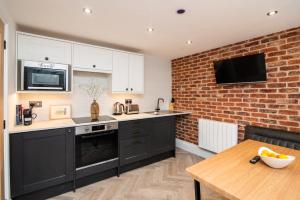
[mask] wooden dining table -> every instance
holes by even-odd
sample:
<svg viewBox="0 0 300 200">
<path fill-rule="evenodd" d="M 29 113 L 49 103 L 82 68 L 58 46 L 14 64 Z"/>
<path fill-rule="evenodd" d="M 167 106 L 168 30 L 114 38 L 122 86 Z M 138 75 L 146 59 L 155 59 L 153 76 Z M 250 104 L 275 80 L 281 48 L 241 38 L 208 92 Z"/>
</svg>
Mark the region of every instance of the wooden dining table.
<svg viewBox="0 0 300 200">
<path fill-rule="evenodd" d="M 235 146 L 185 169 L 194 180 L 195 190 L 195 197 L 197 200 L 201 199 L 200 185 L 208 188 L 229 199 L 238 200 L 300 200 L 300 151 L 279 146 L 251 140 L 247 140 Z M 296 158 L 291 164 L 284 168 L 280 169 L 275 169 L 268 166 L 261 160 L 255 164 L 251 164 L 249 161 L 258 154 L 258 149 L 263 146 L 267 147 L 276 152 L 295 156 Z"/>
</svg>

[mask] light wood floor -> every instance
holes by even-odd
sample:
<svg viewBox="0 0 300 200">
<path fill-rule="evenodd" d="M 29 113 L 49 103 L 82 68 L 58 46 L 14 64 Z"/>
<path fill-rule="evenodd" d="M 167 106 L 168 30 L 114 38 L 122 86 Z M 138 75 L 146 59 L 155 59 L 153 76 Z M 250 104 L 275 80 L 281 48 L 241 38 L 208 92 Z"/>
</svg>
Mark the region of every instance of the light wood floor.
<svg viewBox="0 0 300 200">
<path fill-rule="evenodd" d="M 194 195 L 193 180 L 189 177 L 185 171 L 186 167 L 203 160 L 201 158 L 179 149 L 177 149 L 176 158 L 170 158 L 147 166 L 124 173 L 119 177 L 114 177 L 77 189 L 75 193 L 69 192 L 51 199 L 52 200 L 194 200 Z M 205 188 L 201 188 L 202 192 L 202 199 L 208 200 L 223 199 L 217 194 Z"/>
</svg>

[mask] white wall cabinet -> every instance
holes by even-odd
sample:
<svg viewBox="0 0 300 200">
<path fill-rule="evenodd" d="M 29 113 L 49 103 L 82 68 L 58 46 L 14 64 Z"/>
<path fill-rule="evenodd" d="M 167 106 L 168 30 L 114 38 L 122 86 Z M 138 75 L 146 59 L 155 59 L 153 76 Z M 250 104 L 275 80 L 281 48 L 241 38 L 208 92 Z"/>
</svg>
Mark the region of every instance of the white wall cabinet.
<svg viewBox="0 0 300 200">
<path fill-rule="evenodd" d="M 113 61 L 112 84 L 112 92 L 115 93 L 122 93 L 143 94 L 144 92 L 144 59 L 143 55 L 129 53 L 116 51 L 113 54 Z"/>
<path fill-rule="evenodd" d="M 114 52 L 113 55 L 113 63 L 112 82 L 112 92 L 117 93 L 122 93 L 129 92 L 129 58 L 128 53 L 122 52 Z"/>
<path fill-rule="evenodd" d="M 129 88 L 133 94 L 134 93 L 140 94 L 144 93 L 144 56 L 135 54 L 129 54 Z"/>
<path fill-rule="evenodd" d="M 41 37 L 37 37 L 29 35 L 21 34 L 17 34 L 17 57 L 18 59 L 35 61 L 42 61 L 58 63 L 65 64 L 71 64 L 72 62 L 72 47 L 71 43 L 58 40 L 45 38 Z"/>
<path fill-rule="evenodd" d="M 112 74 L 112 93 L 119 93 L 140 94 L 144 94 L 144 55 L 122 51 L 86 44 L 46 37 L 27 33 L 17 32 L 17 59 L 36 61 L 41 61 L 73 65 L 72 69 L 76 71 L 81 71 L 96 72 Z"/>
<path fill-rule="evenodd" d="M 110 73 L 112 72 L 113 58 L 113 52 L 112 50 L 94 46 L 82 44 L 74 44 L 73 47 L 73 70 L 84 71 L 97 72 Z"/>
</svg>

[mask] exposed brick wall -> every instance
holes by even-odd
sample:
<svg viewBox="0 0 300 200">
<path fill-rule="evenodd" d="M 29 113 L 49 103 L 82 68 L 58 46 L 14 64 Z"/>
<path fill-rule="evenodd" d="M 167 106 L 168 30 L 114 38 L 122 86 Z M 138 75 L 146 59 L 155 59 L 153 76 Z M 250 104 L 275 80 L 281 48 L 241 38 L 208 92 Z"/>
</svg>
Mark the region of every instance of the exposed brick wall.
<svg viewBox="0 0 300 200">
<path fill-rule="evenodd" d="M 248 124 L 278 129 L 300 132 L 300 27 L 296 28 L 249 40 L 219 48 L 172 60 L 172 92 L 175 99 L 175 109 L 192 111 L 192 115 L 180 117 L 177 122 L 177 138 L 197 144 L 198 137 L 197 118 L 204 118 L 235 123 L 239 124 L 239 138 L 241 141 L 244 137 L 244 127 Z M 217 85 L 215 79 L 213 61 L 252 54 L 261 53 L 263 52 L 266 54 L 267 76 L 267 83 L 261 83 L 243 84 L 227 85 Z"/>
</svg>

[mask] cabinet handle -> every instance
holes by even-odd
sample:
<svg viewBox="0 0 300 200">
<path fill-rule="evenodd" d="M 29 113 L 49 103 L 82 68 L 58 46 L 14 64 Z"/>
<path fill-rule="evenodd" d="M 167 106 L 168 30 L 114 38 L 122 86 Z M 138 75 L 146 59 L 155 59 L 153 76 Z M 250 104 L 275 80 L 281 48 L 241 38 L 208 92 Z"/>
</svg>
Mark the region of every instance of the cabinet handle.
<svg viewBox="0 0 300 200">
<path fill-rule="evenodd" d="M 133 91 L 133 88 L 131 88 L 131 91 Z"/>
<path fill-rule="evenodd" d="M 135 156 L 131 156 L 124 159 L 126 160 L 132 159 L 138 156 L 136 155 Z"/>
<path fill-rule="evenodd" d="M 128 88 L 126 88 L 126 91 L 128 91 Z"/>
<path fill-rule="evenodd" d="M 47 57 L 45 57 L 45 60 L 48 61 L 50 59 Z"/>
<path fill-rule="evenodd" d="M 93 65 L 93 68 L 96 68 L 96 65 Z"/>
</svg>

